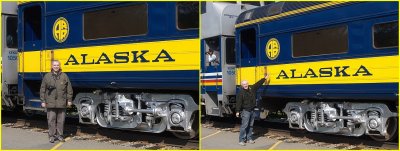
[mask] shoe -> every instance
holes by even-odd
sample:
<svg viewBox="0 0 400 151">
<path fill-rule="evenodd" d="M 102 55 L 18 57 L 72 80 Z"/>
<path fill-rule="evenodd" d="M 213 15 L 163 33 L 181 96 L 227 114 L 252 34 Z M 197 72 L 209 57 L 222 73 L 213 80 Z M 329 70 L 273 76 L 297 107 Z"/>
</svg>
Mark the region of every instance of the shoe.
<svg viewBox="0 0 400 151">
<path fill-rule="evenodd" d="M 64 138 L 62 136 L 58 136 L 58 140 L 61 142 L 65 142 Z"/>
<path fill-rule="evenodd" d="M 50 143 L 54 143 L 55 140 L 54 137 L 50 137 L 49 140 Z"/>
<path fill-rule="evenodd" d="M 249 140 L 248 143 L 253 144 L 256 142 L 253 140 Z"/>
<path fill-rule="evenodd" d="M 247 145 L 243 142 L 239 142 L 239 145 L 243 146 Z"/>
</svg>

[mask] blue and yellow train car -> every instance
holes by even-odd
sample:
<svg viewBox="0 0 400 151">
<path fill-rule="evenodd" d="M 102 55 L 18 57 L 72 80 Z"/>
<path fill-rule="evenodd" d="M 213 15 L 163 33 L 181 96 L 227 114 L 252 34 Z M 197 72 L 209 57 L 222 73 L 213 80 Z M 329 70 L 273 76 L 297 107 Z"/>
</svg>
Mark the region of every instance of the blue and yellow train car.
<svg viewBox="0 0 400 151">
<path fill-rule="evenodd" d="M 358 3 L 336 2 L 279 2 L 243 12 L 239 17 L 236 23 L 236 84 L 240 86 L 240 81 L 247 80 L 251 84 L 262 78 L 266 73 L 270 73 L 270 82 L 268 86 L 263 86 L 258 92 L 258 103 L 260 110 L 269 111 L 283 110 L 286 114 L 290 127 L 315 132 L 353 136 L 370 135 L 373 139 L 386 141 L 395 138 L 398 125 L 398 87 L 399 83 L 398 24 L 398 2 L 372 2 Z"/>
<path fill-rule="evenodd" d="M 63 71 L 69 76 L 74 90 L 74 104 L 77 108 L 80 122 L 88 124 L 98 124 L 103 127 L 135 130 L 155 133 L 170 131 L 180 138 L 192 138 L 197 135 L 198 123 L 199 64 L 200 60 L 199 37 L 199 2 L 73 2 L 33 2 L 20 4 L 18 10 L 19 61 L 18 76 L 19 80 L 18 84 L 19 94 L 24 101 L 24 110 L 44 110 L 40 107 L 39 92 L 40 83 L 45 73 L 50 71 L 50 64 L 52 60 L 59 60 Z"/>
</svg>

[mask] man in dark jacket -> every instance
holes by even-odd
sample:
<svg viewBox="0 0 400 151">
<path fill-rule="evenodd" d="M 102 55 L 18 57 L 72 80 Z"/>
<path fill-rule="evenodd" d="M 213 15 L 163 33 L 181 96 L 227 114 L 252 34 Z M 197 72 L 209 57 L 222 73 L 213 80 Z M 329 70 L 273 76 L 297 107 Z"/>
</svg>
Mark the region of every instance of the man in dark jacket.
<svg viewBox="0 0 400 151">
<path fill-rule="evenodd" d="M 241 83 L 241 89 L 236 99 L 236 114 L 237 118 L 241 114 L 242 121 L 240 129 L 239 142 L 240 145 L 245 146 L 245 140 L 247 140 L 247 142 L 252 144 L 256 142 L 252 139 L 252 135 L 254 120 L 255 114 L 254 110 L 256 106 L 256 93 L 257 91 L 266 80 L 268 80 L 269 75 L 267 74 L 266 76 L 257 82 L 252 86 L 249 87 L 248 82 L 249 81 L 243 80 Z"/>
<path fill-rule="evenodd" d="M 64 142 L 63 133 L 63 129 L 65 118 L 66 107 L 72 105 L 72 100 L 73 94 L 72 87 L 70 81 L 68 77 L 65 73 L 61 72 L 60 66 L 60 62 L 55 59 L 52 63 L 52 67 L 51 72 L 47 73 L 43 78 L 40 90 L 40 97 L 42 101 L 41 106 L 47 109 L 47 115 L 49 130 L 49 142 L 54 143 L 56 137 L 60 141 Z"/>
</svg>

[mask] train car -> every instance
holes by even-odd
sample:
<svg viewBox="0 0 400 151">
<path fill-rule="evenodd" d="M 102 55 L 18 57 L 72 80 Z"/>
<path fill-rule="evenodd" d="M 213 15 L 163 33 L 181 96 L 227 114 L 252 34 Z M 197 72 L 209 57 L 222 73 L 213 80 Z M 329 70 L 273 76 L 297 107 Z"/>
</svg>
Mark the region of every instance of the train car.
<svg viewBox="0 0 400 151">
<path fill-rule="evenodd" d="M 17 84 L 17 66 L 18 62 L 17 58 L 18 54 L 17 49 L 18 44 L 17 35 L 17 2 L 2 2 L 2 12 L 1 16 L 2 20 L 1 19 L 2 27 L 1 31 L 2 41 L 2 57 L 2 74 L 1 83 L 2 81 L 1 89 L 2 109 L 13 110 L 17 107 L 23 103 L 18 101 Z"/>
<path fill-rule="evenodd" d="M 194 137 L 198 134 L 199 74 L 200 51 L 199 33 L 199 2 L 51 2 L 31 2 L 19 4 L 18 9 L 18 55 L 19 59 L 18 76 L 18 91 L 20 99 L 24 102 L 24 110 L 32 112 L 45 110 L 40 106 L 39 88 L 44 74 L 50 71 L 50 64 L 52 60 L 60 60 L 62 71 L 68 75 L 74 91 L 74 99 L 73 103 L 76 107 L 80 122 L 86 124 L 97 124 L 102 127 L 131 130 L 154 133 L 170 131 L 179 138 L 189 139 Z"/>
<path fill-rule="evenodd" d="M 270 111 L 283 110 L 286 114 L 290 128 L 303 129 L 312 132 L 358 136 L 366 134 L 378 141 L 388 141 L 397 137 L 396 133 L 398 125 L 398 87 L 399 83 L 398 42 L 398 2 L 357 2 L 353 3 L 343 2 L 279 2 L 243 12 L 238 18 L 236 25 L 236 85 L 239 85 L 241 80 L 248 80 L 251 85 L 267 73 L 271 74 L 269 86 L 263 86 L 258 92 L 258 106 L 264 110 Z"/>
<path fill-rule="evenodd" d="M 264 6 L 264 2 L 237 2 L 202 2 L 201 5 L 201 62 L 201 89 L 202 115 L 218 116 L 222 117 L 231 115 L 233 111 L 231 109 L 234 102 L 236 90 L 235 85 L 235 29 L 234 25 L 237 18 L 241 12 L 252 9 L 259 6 Z M 211 59 L 209 58 L 214 55 L 215 59 Z M 212 50 L 212 54 L 208 51 Z"/>
</svg>

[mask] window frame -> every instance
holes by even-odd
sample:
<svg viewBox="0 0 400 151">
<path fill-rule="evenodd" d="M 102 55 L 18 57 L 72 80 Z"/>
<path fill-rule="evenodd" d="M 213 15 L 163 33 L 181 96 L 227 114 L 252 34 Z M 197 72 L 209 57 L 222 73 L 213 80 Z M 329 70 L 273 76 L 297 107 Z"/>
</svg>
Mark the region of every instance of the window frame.
<svg viewBox="0 0 400 151">
<path fill-rule="evenodd" d="M 6 48 L 15 49 L 19 48 L 18 47 L 18 17 L 13 15 L 9 15 L 11 16 L 7 16 L 5 19 L 6 23 L 5 27 L 6 25 L 5 30 L 5 35 L 6 37 L 4 37 L 5 39 L 5 44 Z M 8 31 L 9 31 L 8 28 L 9 23 L 8 19 L 11 18 L 15 18 L 17 22 L 16 23 L 16 30 L 17 30 L 15 35 L 16 37 L 16 45 L 17 43 L 16 47 L 9 47 L 8 43 L 7 42 Z"/>
<path fill-rule="evenodd" d="M 203 14 L 207 13 L 207 5 L 206 1 L 200 1 L 200 15 Z M 204 10 L 203 8 L 204 5 Z"/>
<path fill-rule="evenodd" d="M 231 65 L 235 65 L 236 63 L 236 50 L 237 52 L 236 47 L 236 42 L 235 37 L 226 37 L 225 40 L 225 64 Z M 229 62 L 228 64 L 228 54 L 227 43 L 228 39 L 231 40 L 233 40 L 233 51 L 232 51 L 234 56 L 233 58 L 233 62 Z"/>
<path fill-rule="evenodd" d="M 297 58 L 312 57 L 323 56 L 330 55 L 343 54 L 347 54 L 349 51 L 349 46 L 350 44 L 349 39 L 350 41 L 349 32 L 349 28 L 347 24 L 342 24 L 340 25 L 331 26 L 325 27 L 317 28 L 303 31 L 294 33 L 291 34 L 291 54 L 292 58 Z M 348 42 L 347 48 L 345 52 L 335 53 L 322 54 L 316 55 L 300 56 L 295 57 L 294 54 L 294 44 L 293 46 L 294 40 L 294 34 L 308 32 L 316 31 L 325 29 L 334 28 L 342 27 L 343 25 L 346 28 L 347 32 L 347 44 Z"/>
<path fill-rule="evenodd" d="M 372 36 L 371 34 L 372 39 L 371 44 L 372 42 L 372 47 L 376 50 L 388 49 L 393 48 L 398 48 L 398 44 L 397 46 L 387 47 L 379 47 L 379 48 L 375 46 L 375 38 L 374 34 L 375 36 L 374 31 L 375 31 L 374 26 L 380 24 L 391 23 L 395 23 L 397 22 L 398 24 L 398 21 L 394 20 L 390 21 L 388 21 L 376 23 L 372 24 L 371 31 Z"/>
<path fill-rule="evenodd" d="M 201 12 L 200 8 L 201 10 L 200 6 L 201 7 L 200 1 L 197 1 L 199 5 L 199 10 L 198 8 L 199 15 L 198 13 L 199 17 L 198 15 L 199 19 L 199 25 L 198 25 L 199 27 L 195 28 L 187 28 L 183 29 L 179 28 L 178 19 L 178 2 L 175 3 L 175 25 L 177 30 L 181 31 L 194 30 L 198 30 L 200 27 L 200 23 L 201 14 L 200 10 Z M 183 3 L 189 3 L 194 1 L 180 1 Z"/>
<path fill-rule="evenodd" d="M 110 7 L 99 9 L 97 9 L 85 11 L 82 14 L 82 39 L 85 41 L 101 40 L 106 39 L 122 38 L 131 37 L 145 36 L 148 35 L 150 29 L 149 22 L 149 10 L 148 3 L 142 3 L 146 6 L 147 18 L 147 29 L 146 33 L 142 34 L 134 35 L 121 36 L 113 37 L 107 37 L 91 39 L 87 39 L 85 36 L 85 21 L 84 23 L 85 17 L 85 13 L 99 11 L 109 9 L 123 7 L 125 7 L 139 5 L 141 4 L 133 4 L 125 5 L 121 5 Z"/>
<path fill-rule="evenodd" d="M 257 54 L 258 49 L 257 51 L 258 46 L 257 39 L 258 38 L 257 31 L 256 27 L 248 27 L 250 28 L 245 28 L 240 30 L 239 39 L 239 47 L 240 49 L 235 51 L 239 51 L 240 53 L 240 57 L 241 61 L 243 59 L 256 59 L 258 55 L 257 56 L 258 52 Z M 249 52 L 252 50 L 247 51 L 248 56 L 247 58 L 243 58 L 242 47 L 243 46 L 242 43 L 243 43 L 242 39 L 243 31 L 248 32 L 251 30 L 254 30 L 255 42 L 254 57 L 251 57 L 249 56 L 253 53 Z M 235 57 L 237 57 L 236 55 Z"/>
<path fill-rule="evenodd" d="M 44 14 L 43 9 L 44 9 L 41 3 L 37 4 L 34 4 L 28 7 L 23 8 L 22 11 L 22 20 L 23 20 L 21 24 L 22 26 L 22 32 L 21 30 L 22 37 L 21 37 L 23 45 L 27 42 L 41 41 L 44 39 L 42 38 L 47 38 L 42 36 L 44 36 L 44 33 L 42 32 L 45 32 L 44 25 L 45 24 L 44 17 L 46 17 L 42 14 Z M 41 17 L 40 22 L 41 25 L 40 30 L 41 35 L 39 40 L 29 40 L 27 41 L 25 37 L 25 26 L 27 22 L 27 20 L 25 18 L 26 10 L 36 6 L 40 7 L 41 12 L 40 13 Z M 18 32 L 17 35 L 18 37 Z"/>
<path fill-rule="evenodd" d="M 206 51 L 207 53 L 208 49 L 211 49 L 210 45 L 207 44 L 207 40 L 214 40 L 214 39 L 218 42 L 218 46 L 217 47 L 221 47 L 221 37 L 217 35 L 218 36 L 209 37 L 204 39 L 204 44 L 203 42 L 204 46 L 203 45 L 204 49 L 204 54 L 201 55 L 204 55 L 204 66 L 207 67 L 213 66 L 214 65 L 209 65 L 210 62 L 208 61 Z M 222 52 L 221 48 L 217 49 L 219 50 L 215 50 L 213 51 L 218 51 L 217 56 L 216 54 L 217 59 L 215 60 L 219 61 L 218 65 L 221 65 L 221 50 Z"/>
</svg>

